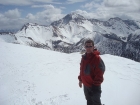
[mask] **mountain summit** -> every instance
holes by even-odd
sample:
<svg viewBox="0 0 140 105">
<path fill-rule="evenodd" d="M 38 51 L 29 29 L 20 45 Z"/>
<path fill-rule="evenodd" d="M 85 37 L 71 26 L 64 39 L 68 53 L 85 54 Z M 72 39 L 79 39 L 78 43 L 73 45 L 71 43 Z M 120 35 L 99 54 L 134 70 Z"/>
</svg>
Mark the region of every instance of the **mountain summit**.
<svg viewBox="0 0 140 105">
<path fill-rule="evenodd" d="M 70 23 L 70 21 L 72 21 L 78 23 L 82 21 L 83 20 L 87 20 L 81 15 L 76 13 L 72 13 L 65 16 L 65 17 L 59 20 L 52 23 L 50 24 L 53 26 L 61 27 Z"/>
</svg>

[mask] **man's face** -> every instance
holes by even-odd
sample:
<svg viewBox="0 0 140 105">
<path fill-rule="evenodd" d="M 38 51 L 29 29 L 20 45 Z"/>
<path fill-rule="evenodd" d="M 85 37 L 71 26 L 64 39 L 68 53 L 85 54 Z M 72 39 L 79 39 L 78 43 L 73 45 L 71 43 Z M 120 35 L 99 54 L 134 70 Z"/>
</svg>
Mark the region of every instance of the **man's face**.
<svg viewBox="0 0 140 105">
<path fill-rule="evenodd" d="M 92 43 L 86 43 L 85 47 L 86 51 L 86 53 L 92 53 L 94 49 L 94 45 L 93 47 Z"/>
</svg>

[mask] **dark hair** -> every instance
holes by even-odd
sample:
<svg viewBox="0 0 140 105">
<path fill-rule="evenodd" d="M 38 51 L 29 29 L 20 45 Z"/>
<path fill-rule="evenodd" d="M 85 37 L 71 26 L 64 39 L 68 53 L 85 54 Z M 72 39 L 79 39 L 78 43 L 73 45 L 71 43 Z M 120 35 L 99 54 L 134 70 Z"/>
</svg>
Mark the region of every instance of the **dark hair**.
<svg viewBox="0 0 140 105">
<path fill-rule="evenodd" d="M 94 44 L 93 40 L 89 39 L 85 41 L 85 46 L 87 42 L 88 43 L 92 43 L 93 47 L 94 45 Z"/>
</svg>

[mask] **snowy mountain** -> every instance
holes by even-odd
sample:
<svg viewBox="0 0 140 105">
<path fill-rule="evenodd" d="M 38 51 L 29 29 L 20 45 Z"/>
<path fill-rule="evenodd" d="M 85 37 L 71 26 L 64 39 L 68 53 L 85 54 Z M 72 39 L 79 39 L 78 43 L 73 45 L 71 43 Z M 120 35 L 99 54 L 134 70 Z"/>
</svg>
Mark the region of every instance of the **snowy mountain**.
<svg viewBox="0 0 140 105">
<path fill-rule="evenodd" d="M 15 43 L 14 42 L 16 39 L 15 35 L 13 34 L 15 33 L 5 32 L 0 32 L 0 42 Z"/>
<path fill-rule="evenodd" d="M 139 42 L 140 38 L 139 36 L 140 22 L 131 20 L 123 20 L 117 17 L 113 18 L 110 18 L 110 19 L 106 21 L 102 21 L 95 19 L 88 19 L 83 16 L 76 13 L 72 13 L 67 15 L 63 18 L 50 24 L 49 26 L 42 26 L 35 23 L 29 23 L 24 25 L 21 30 L 19 30 L 16 34 L 11 37 L 13 37 L 11 42 L 21 44 L 48 49 L 63 52 L 69 53 L 74 52 L 78 52 L 82 50 L 83 50 L 83 46 L 84 42 L 87 38 L 89 38 L 93 39 L 97 48 L 101 53 L 102 54 L 110 54 L 117 55 L 129 58 L 140 62 L 140 46 Z M 0 36 L 0 40 L 6 41 L 5 40 L 1 34 Z"/>
<path fill-rule="evenodd" d="M 85 105 L 86 101 L 84 96 L 83 89 L 79 88 L 78 84 L 78 80 L 77 76 L 79 75 L 79 65 L 81 57 L 81 53 L 73 53 L 69 54 L 63 53 L 47 50 L 25 46 L 17 44 L 6 43 L 4 42 L 0 42 L 1 47 L 0 48 L 0 62 L 1 60 L 0 67 L 0 105 Z M 106 105 L 140 105 L 140 99 L 139 101 L 140 93 L 140 64 L 132 60 L 116 56 L 106 54 L 101 56 L 102 60 L 103 59 L 106 66 L 106 70 L 104 76 L 104 81 L 102 84 L 102 94 L 101 98 L 102 102 Z"/>
</svg>

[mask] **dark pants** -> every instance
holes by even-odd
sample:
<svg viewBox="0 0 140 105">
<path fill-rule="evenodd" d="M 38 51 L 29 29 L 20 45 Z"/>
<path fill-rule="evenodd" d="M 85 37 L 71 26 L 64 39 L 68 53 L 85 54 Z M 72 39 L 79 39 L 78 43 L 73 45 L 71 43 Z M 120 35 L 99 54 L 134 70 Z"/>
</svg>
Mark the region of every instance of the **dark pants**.
<svg viewBox="0 0 140 105">
<path fill-rule="evenodd" d="M 84 93 L 87 101 L 87 105 L 102 105 L 101 102 L 100 98 L 101 96 L 101 86 L 97 86 L 93 85 L 92 87 L 88 87 L 84 86 Z"/>
</svg>

